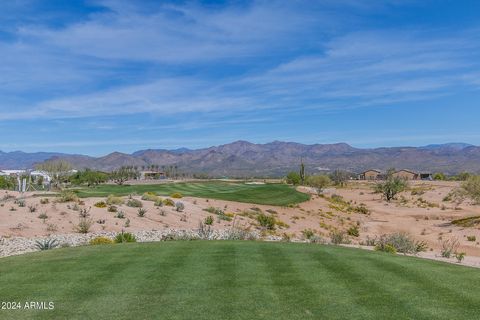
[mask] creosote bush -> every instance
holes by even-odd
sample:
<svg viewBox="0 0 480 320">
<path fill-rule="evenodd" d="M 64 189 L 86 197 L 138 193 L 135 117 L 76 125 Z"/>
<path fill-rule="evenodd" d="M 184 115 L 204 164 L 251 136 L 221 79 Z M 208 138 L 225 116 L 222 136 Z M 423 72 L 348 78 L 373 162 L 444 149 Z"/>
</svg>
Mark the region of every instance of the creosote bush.
<svg viewBox="0 0 480 320">
<path fill-rule="evenodd" d="M 124 202 L 123 198 L 113 195 L 109 195 L 107 198 L 106 202 L 107 204 L 112 206 L 114 205 L 119 206 L 117 205 L 122 205 Z"/>
<path fill-rule="evenodd" d="M 276 220 L 275 222 L 275 217 L 271 215 L 268 215 L 261 213 L 259 214 L 258 214 L 256 218 L 261 227 L 265 228 L 269 230 L 274 230 L 275 228 Z"/>
<path fill-rule="evenodd" d="M 426 251 L 428 247 L 424 241 L 415 241 L 409 234 L 399 232 L 388 235 L 383 235 L 376 239 L 375 240 L 375 250 L 387 252 L 391 252 L 391 248 L 388 246 L 395 248 L 396 252 L 407 254 L 416 254 L 423 251 Z"/>
<path fill-rule="evenodd" d="M 159 198 L 156 193 L 152 192 L 145 192 L 142 196 L 142 200 L 156 202 Z"/>
<path fill-rule="evenodd" d="M 143 205 L 141 201 L 136 199 L 130 199 L 128 200 L 126 205 L 129 207 L 139 208 L 143 207 Z"/>
<path fill-rule="evenodd" d="M 68 202 L 78 202 L 79 198 L 78 197 L 74 192 L 66 190 L 65 190 L 61 192 L 60 193 L 57 199 L 57 202 L 63 203 Z"/>
</svg>

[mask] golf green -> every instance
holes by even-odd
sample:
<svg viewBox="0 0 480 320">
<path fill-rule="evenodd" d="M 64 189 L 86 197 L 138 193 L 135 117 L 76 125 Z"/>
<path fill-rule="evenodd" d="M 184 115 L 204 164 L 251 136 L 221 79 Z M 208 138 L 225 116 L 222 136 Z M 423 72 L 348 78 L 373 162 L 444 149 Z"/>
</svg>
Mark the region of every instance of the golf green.
<svg viewBox="0 0 480 320">
<path fill-rule="evenodd" d="M 309 199 L 309 195 L 296 191 L 293 187 L 283 184 L 263 184 L 259 185 L 236 183 L 214 182 L 191 182 L 187 183 L 171 183 L 159 184 L 137 185 L 102 185 L 95 187 L 78 189 L 78 195 L 81 197 L 105 197 L 111 194 L 120 196 L 124 196 L 135 193 L 140 195 L 146 192 L 155 192 L 161 195 L 169 195 L 173 193 L 178 192 L 185 196 L 189 196 L 214 199 L 234 201 L 259 204 L 285 206 L 291 204 L 300 203 Z"/>
</svg>

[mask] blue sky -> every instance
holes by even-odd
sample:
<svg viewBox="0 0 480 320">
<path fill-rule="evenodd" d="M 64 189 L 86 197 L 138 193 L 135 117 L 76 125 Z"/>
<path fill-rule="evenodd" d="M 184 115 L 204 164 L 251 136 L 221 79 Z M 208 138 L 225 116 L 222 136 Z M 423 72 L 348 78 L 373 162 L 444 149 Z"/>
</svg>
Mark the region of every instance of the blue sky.
<svg viewBox="0 0 480 320">
<path fill-rule="evenodd" d="M 261 143 L 279 140 L 313 143 L 346 142 L 358 147 L 421 145 L 458 141 L 480 145 L 480 1 L 414 0 L 230 1 L 17 0 L 1 2 L 0 12 L 0 150 L 49 151 L 102 155 L 114 151 L 130 152 L 147 148 L 197 148 L 243 140 Z"/>
</svg>

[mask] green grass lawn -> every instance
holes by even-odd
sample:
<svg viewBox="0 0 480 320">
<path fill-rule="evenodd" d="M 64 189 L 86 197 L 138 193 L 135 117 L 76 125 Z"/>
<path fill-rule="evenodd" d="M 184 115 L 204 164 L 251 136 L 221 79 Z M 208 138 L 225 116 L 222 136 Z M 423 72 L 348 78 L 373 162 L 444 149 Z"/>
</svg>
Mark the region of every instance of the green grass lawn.
<svg viewBox="0 0 480 320">
<path fill-rule="evenodd" d="M 309 195 L 296 191 L 293 187 L 282 184 L 275 184 L 253 185 L 237 183 L 213 182 L 191 182 L 187 183 L 174 183 L 143 185 L 102 185 L 92 188 L 83 188 L 78 191 L 79 197 L 105 197 L 111 194 L 125 196 L 133 193 L 142 194 L 146 192 L 156 192 L 161 195 L 168 195 L 175 192 L 179 192 L 186 196 L 245 202 L 255 204 L 275 205 L 282 206 L 299 203 L 309 199 Z"/>
<path fill-rule="evenodd" d="M 0 259 L 0 301 L 53 301 L 56 308 L 52 311 L 0 310 L 0 319 L 250 319 L 478 319 L 480 312 L 480 270 L 414 258 L 347 248 L 309 244 L 254 242 L 205 241 L 130 244 L 68 248 Z"/>
</svg>

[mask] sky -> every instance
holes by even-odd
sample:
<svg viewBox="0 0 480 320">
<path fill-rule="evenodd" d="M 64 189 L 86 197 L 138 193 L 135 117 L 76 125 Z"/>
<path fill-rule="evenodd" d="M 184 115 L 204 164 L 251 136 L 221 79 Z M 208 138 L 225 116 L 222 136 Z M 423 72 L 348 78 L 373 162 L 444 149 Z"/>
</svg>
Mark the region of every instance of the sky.
<svg viewBox="0 0 480 320">
<path fill-rule="evenodd" d="M 480 145 L 480 1 L 472 0 L 347 0 L 231 1 L 21 0 L 0 2 L 0 151 L 51 151 L 95 155 L 103 155 L 114 151 L 131 152 L 142 149 L 200 148 L 241 140 L 262 143 L 278 140 L 311 144 L 345 142 L 357 147 L 370 148 L 384 146 L 418 146 L 436 143 L 463 142 Z"/>
</svg>

